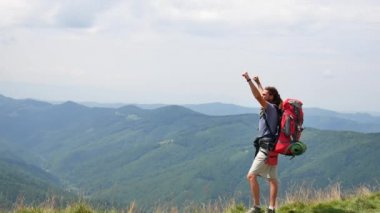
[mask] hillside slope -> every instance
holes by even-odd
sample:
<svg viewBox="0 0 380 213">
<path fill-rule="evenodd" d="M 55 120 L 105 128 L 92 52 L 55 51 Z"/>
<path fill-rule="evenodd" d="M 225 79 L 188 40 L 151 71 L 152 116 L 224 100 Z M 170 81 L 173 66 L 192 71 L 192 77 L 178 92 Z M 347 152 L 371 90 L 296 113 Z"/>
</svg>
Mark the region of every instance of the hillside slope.
<svg viewBox="0 0 380 213">
<path fill-rule="evenodd" d="M 63 190 L 65 188 L 58 178 L 36 166 L 28 163 L 19 157 L 9 149 L 2 139 L 0 141 L 0 209 L 10 208 L 18 199 L 23 201 L 25 204 L 34 203 L 40 203 L 47 200 L 51 196 L 57 196 L 61 197 L 61 200 L 68 200 L 76 197 L 72 194 Z"/>
<path fill-rule="evenodd" d="M 22 151 L 30 153 L 29 162 L 47 169 L 62 180 L 78 189 L 81 193 L 94 199 L 105 200 L 123 205 L 135 200 L 143 205 L 152 205 L 156 202 L 181 203 L 188 201 L 203 202 L 221 197 L 233 197 L 248 203 L 249 194 L 245 175 L 251 163 L 253 152 L 252 141 L 256 133 L 258 116 L 254 114 L 223 116 L 207 116 L 179 106 L 168 106 L 152 110 L 146 110 L 133 106 L 128 106 L 116 109 L 98 108 L 90 108 L 71 102 L 56 105 L 44 104 L 11 99 L 6 101 L 6 108 L 0 107 L 0 135 L 8 145 L 17 145 Z M 326 131 L 308 128 L 304 132 L 302 139 L 308 146 L 307 154 L 291 160 L 282 156 L 280 163 L 281 193 L 294 182 L 307 181 L 322 187 L 339 180 L 344 187 L 352 187 L 362 184 L 374 184 L 380 176 L 380 167 L 375 158 L 380 152 L 379 133 L 368 134 L 351 132 Z"/>
</svg>

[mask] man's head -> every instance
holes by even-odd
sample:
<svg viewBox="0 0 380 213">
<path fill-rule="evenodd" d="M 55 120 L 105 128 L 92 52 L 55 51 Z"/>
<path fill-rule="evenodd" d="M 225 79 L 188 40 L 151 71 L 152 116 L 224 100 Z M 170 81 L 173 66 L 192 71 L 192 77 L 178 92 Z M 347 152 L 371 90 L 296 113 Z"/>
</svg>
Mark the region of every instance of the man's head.
<svg viewBox="0 0 380 213">
<path fill-rule="evenodd" d="M 280 105 L 282 101 L 280 96 L 276 88 L 274 87 L 272 87 L 268 86 L 270 87 L 265 87 L 265 88 L 262 93 L 262 97 L 268 102 L 274 104 L 278 106 Z"/>
</svg>

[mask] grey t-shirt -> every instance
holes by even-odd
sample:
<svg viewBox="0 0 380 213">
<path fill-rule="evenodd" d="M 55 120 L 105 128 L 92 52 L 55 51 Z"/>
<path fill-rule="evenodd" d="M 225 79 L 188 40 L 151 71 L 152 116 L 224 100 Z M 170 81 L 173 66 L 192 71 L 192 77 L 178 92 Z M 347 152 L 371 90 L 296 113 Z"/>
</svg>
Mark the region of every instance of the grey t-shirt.
<svg viewBox="0 0 380 213">
<path fill-rule="evenodd" d="M 260 115 L 259 124 L 259 128 L 258 137 L 261 137 L 265 135 L 270 135 L 270 131 L 268 129 L 264 119 L 263 114 L 265 113 L 267 120 L 273 134 L 277 133 L 276 132 L 277 127 L 278 123 L 278 114 L 276 106 L 274 104 L 268 103 L 268 105 L 266 109 L 261 111 Z"/>
</svg>

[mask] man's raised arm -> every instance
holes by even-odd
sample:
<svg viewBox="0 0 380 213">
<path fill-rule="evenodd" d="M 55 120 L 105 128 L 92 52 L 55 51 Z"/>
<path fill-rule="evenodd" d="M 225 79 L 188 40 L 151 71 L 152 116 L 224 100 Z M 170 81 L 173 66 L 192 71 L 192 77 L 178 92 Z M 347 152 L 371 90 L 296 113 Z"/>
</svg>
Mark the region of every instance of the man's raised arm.
<svg viewBox="0 0 380 213">
<path fill-rule="evenodd" d="M 265 99 L 263 98 L 261 93 L 258 89 L 253 83 L 247 72 L 243 73 L 242 75 L 247 81 L 250 87 L 252 93 L 255 98 L 263 108 L 266 108 L 268 104 L 267 101 L 263 100 Z"/>
<path fill-rule="evenodd" d="M 262 86 L 258 76 L 254 76 L 253 79 L 255 83 L 256 81 L 257 87 L 260 93 L 262 93 L 264 89 L 263 90 L 263 86 Z"/>
</svg>

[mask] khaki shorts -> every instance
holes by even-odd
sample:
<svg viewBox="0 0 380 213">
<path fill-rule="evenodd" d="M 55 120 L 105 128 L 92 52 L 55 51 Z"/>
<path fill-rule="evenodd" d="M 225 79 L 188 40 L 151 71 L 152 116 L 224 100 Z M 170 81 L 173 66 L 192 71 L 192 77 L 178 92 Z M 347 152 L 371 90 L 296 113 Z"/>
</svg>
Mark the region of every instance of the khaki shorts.
<svg viewBox="0 0 380 213">
<path fill-rule="evenodd" d="M 260 150 L 256 156 L 254 160 L 250 169 L 249 170 L 248 174 L 253 173 L 253 174 L 258 175 L 264 178 L 273 179 L 277 179 L 277 166 L 273 166 L 266 164 L 266 161 L 267 157 L 263 152 L 263 151 L 266 152 L 266 150 L 263 150 L 261 147 Z"/>
</svg>

